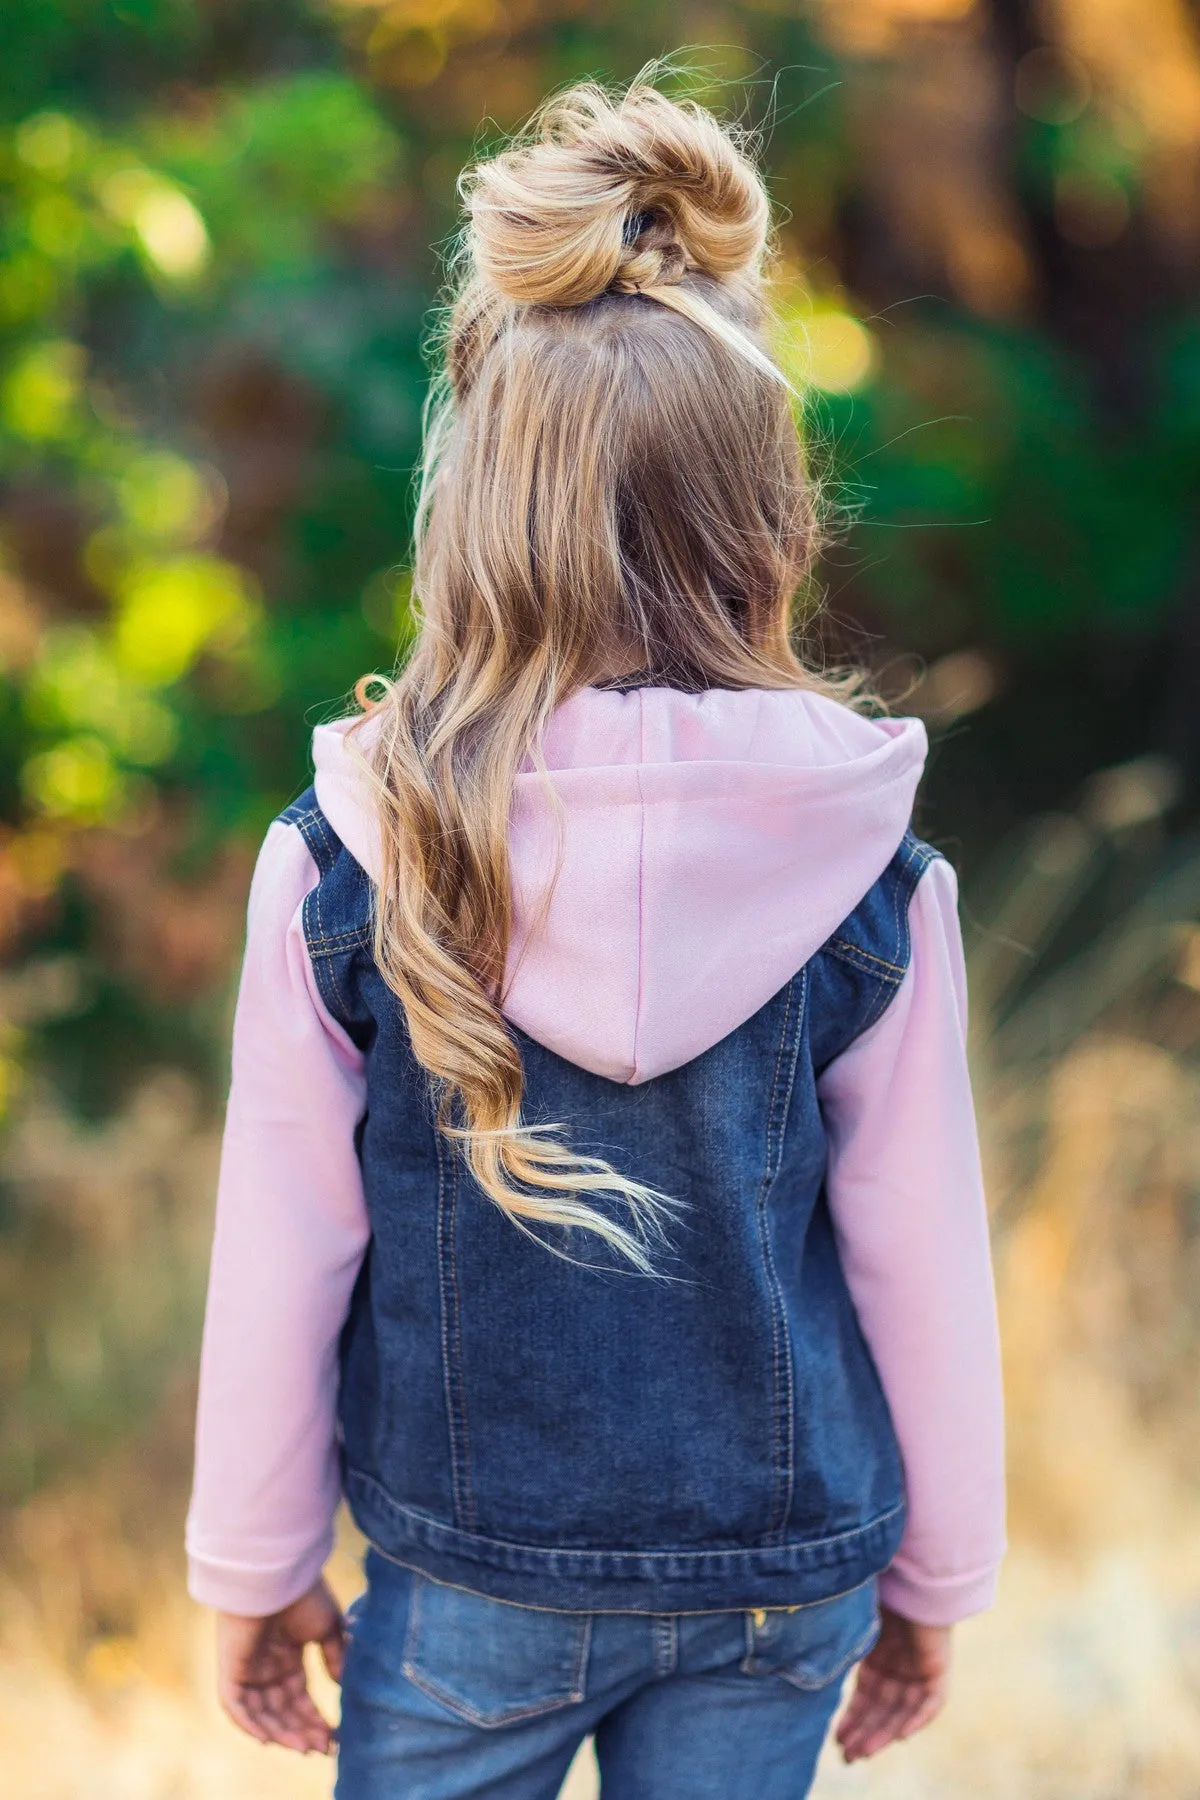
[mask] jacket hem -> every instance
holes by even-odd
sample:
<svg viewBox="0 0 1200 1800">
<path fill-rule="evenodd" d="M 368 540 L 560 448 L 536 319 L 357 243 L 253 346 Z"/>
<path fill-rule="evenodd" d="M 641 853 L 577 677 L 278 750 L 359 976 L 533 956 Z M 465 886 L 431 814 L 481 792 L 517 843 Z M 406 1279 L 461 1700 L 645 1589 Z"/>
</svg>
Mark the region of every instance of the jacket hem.
<svg viewBox="0 0 1200 1800">
<path fill-rule="evenodd" d="M 346 1495 L 354 1520 L 365 1537 L 383 1556 L 441 1582 L 495 1599 L 554 1611 L 680 1613 L 812 1604 L 850 1590 L 879 1574 L 893 1559 L 903 1534 L 905 1509 L 902 1501 L 856 1528 L 830 1536 L 771 1544 L 712 1548 L 618 1549 L 549 1547 L 509 1542 L 464 1532 L 397 1501 L 372 1475 L 349 1467 L 345 1476 Z"/>
</svg>

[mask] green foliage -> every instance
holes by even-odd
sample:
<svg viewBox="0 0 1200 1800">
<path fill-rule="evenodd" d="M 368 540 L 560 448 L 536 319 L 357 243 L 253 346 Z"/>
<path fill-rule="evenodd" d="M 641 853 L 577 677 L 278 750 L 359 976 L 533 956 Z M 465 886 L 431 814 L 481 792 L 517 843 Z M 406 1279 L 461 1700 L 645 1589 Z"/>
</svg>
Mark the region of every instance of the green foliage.
<svg viewBox="0 0 1200 1800">
<path fill-rule="evenodd" d="M 557 83 L 586 72 L 621 78 L 691 34 L 691 12 L 671 1 L 500 6 L 499 0 L 262 0 L 202 7 L 190 0 L 56 0 L 8 19 L 0 94 L 0 931 L 17 957 L 63 948 L 93 969 L 87 1015 L 26 1020 L 9 1059 L 67 1069 L 102 1053 L 106 1017 L 130 1071 L 146 994 L 199 1043 L 231 961 L 246 860 L 268 817 L 304 780 L 306 731 L 366 669 L 390 664 L 408 628 L 407 540 L 425 375 L 420 342 L 440 278 L 430 247 L 453 230 L 456 171 Z M 1016 668 L 1115 630 L 1151 643 L 1176 601 L 1191 553 L 1189 494 L 1200 445 L 1200 322 L 1162 272 L 1110 333 L 1056 316 L 1094 268 L 1138 261 L 1152 144 L 1079 75 L 998 78 L 1033 95 L 1013 118 L 1009 165 L 992 126 L 978 128 L 995 166 L 922 216 L 928 173 L 903 136 L 874 136 L 874 119 L 915 105 L 901 75 L 927 41 L 907 38 L 884 0 L 859 7 L 849 40 L 831 0 L 801 10 L 760 0 L 704 13 L 713 48 L 686 57 L 669 80 L 761 126 L 782 219 L 781 359 L 808 391 L 807 419 L 836 530 L 825 573 L 836 607 L 892 645 L 930 655 L 980 645 Z M 112 949 L 136 898 L 109 871 L 112 843 L 125 844 L 157 899 L 130 949 Z M 949 25 L 939 56 L 980 56 L 981 36 Z M 1118 250 L 1063 250 L 1062 235 L 1108 232 Z M 1113 362 L 1130 369 L 1119 405 L 1105 389 Z M 223 894 L 222 931 L 195 898 Z M 1026 286 L 998 278 L 1022 254 Z"/>
</svg>

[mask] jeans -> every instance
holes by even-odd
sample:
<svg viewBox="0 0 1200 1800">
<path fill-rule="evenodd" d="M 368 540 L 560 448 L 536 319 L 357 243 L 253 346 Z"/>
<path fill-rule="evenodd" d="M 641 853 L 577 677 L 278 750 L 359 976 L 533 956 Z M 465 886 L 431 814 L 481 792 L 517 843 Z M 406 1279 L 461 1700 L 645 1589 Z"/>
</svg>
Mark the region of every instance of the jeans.
<svg viewBox="0 0 1200 1800">
<path fill-rule="evenodd" d="M 350 1641 L 343 1678 L 337 1800 L 554 1800 L 579 1744 L 593 1732 L 604 1800 L 803 1800 L 848 1670 L 871 1646 L 879 1629 L 874 1580 L 834 1598 L 798 1608 L 687 1614 L 565 1613 L 498 1602 L 430 1580 L 369 1551 L 366 1590 L 350 1610 Z"/>
</svg>

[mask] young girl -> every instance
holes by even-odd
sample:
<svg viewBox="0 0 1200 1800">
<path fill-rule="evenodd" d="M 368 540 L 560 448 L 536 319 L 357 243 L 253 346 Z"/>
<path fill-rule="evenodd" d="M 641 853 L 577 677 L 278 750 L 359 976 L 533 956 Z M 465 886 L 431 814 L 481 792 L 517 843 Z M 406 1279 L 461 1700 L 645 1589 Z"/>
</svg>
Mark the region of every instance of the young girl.
<svg viewBox="0 0 1200 1800">
<path fill-rule="evenodd" d="M 416 554 L 422 631 L 407 667 L 363 716 L 316 730 L 314 786 L 271 826 L 251 890 L 204 1353 L 190 1548 L 192 1594 L 218 1609 L 220 1695 L 233 1718 L 260 1741 L 324 1751 L 333 1736 L 306 1692 L 302 1648 L 314 1640 L 341 1686 L 340 1800 L 552 1800 L 582 1738 L 593 1732 L 606 1800 L 800 1800 L 851 1665 L 861 1666 L 837 1735 L 847 1759 L 867 1756 L 930 1721 L 944 1700 L 952 1623 L 990 1603 L 1003 1544 L 1000 1387 L 986 1223 L 964 1050 L 964 978 L 951 869 L 908 829 L 926 745 L 919 722 L 865 717 L 850 681 L 818 676 L 792 649 L 789 606 L 813 555 L 813 516 L 787 387 L 770 358 L 760 281 L 769 207 L 760 176 L 711 114 L 638 84 L 615 100 L 585 85 L 546 106 L 532 135 L 467 178 L 466 273 L 447 328 L 445 392 L 434 411 Z M 345 1624 L 321 1574 L 342 1494 L 369 1543 L 366 1592 Z"/>
</svg>

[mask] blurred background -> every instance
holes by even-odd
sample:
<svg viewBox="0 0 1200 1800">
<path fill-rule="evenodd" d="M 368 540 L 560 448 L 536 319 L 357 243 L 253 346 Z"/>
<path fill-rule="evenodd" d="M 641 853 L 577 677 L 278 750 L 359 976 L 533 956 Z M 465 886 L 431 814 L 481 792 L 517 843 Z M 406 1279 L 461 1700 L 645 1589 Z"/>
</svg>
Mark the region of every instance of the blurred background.
<svg viewBox="0 0 1200 1800">
<path fill-rule="evenodd" d="M 934 1731 L 863 1769 L 825 1768 L 821 1795 L 1194 1800 L 1200 1768 L 1200 534 L 1200 12 L 1191 0 L 46 0 L 6 11 L 0 75 L 0 651 L 0 1731 L 11 1792 L 27 1800 L 252 1800 L 328 1793 L 329 1771 L 237 1739 L 211 1700 L 209 1625 L 183 1598 L 180 1542 L 228 1024 L 249 872 L 265 824 L 306 782 L 308 732 L 367 669 L 390 666 L 407 623 L 406 541 L 425 372 L 421 351 L 461 164 L 518 122 L 550 87 L 583 73 L 627 80 L 650 56 L 685 49 L 673 82 L 758 128 L 781 217 L 782 358 L 799 382 L 832 533 L 821 576 L 838 636 L 930 730 L 936 746 L 920 823 L 962 871 L 973 982 L 976 1075 L 994 1212 L 1011 1404 L 1013 1549 L 998 1610 L 965 1628 L 957 1703 Z M 349 1539 L 337 1575 L 355 1586 Z"/>
</svg>

